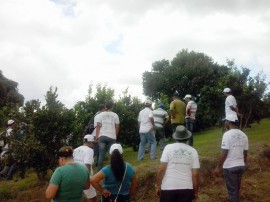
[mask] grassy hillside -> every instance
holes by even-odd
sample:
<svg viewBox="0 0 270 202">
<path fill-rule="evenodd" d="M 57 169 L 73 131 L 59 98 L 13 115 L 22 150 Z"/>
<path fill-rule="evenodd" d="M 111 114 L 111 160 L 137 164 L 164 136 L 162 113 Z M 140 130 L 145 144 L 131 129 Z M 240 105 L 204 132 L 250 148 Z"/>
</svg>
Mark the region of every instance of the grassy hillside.
<svg viewBox="0 0 270 202">
<path fill-rule="evenodd" d="M 243 177 L 241 193 L 241 202 L 270 202 L 269 192 L 270 166 L 270 119 L 264 119 L 261 123 L 252 125 L 252 128 L 249 128 L 244 131 L 248 136 L 250 145 L 247 170 Z M 199 202 L 214 202 L 218 201 L 223 202 L 227 201 L 227 194 L 223 177 L 214 177 L 213 172 L 220 154 L 220 146 L 222 135 L 222 128 L 213 128 L 194 135 L 194 146 L 197 150 L 199 154 L 201 166 L 200 173 L 200 181 Z M 126 148 L 124 154 L 125 160 L 131 163 L 136 168 L 139 186 L 136 201 L 147 202 L 155 202 L 159 200 L 154 193 L 154 187 L 156 174 L 159 164 L 160 150 L 156 159 L 152 161 L 148 159 L 150 154 L 146 154 L 144 161 L 137 161 L 137 152 L 133 152 L 132 148 Z M 11 202 L 18 201 L 44 201 L 44 192 L 48 183 L 38 182 L 34 174 L 30 172 L 25 180 L 11 181 L 0 181 L 0 199 Z"/>
</svg>

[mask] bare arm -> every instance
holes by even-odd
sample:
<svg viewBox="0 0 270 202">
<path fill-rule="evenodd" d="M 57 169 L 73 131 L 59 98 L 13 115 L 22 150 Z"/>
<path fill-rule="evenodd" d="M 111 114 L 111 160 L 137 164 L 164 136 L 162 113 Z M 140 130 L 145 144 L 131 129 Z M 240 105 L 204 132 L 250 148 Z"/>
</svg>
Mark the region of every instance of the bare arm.
<svg viewBox="0 0 270 202">
<path fill-rule="evenodd" d="M 120 124 L 115 124 L 116 137 L 118 137 L 120 126 Z"/>
<path fill-rule="evenodd" d="M 215 175 L 218 176 L 220 175 L 220 166 L 221 168 L 223 164 L 227 157 L 228 151 L 228 150 L 223 149 L 222 152 L 220 159 L 219 158 L 218 164 L 215 170 L 214 171 Z"/>
<path fill-rule="evenodd" d="M 111 194 L 108 190 L 104 189 L 103 188 L 100 183 L 105 177 L 104 173 L 100 172 L 96 173 L 92 178 L 91 181 L 91 185 L 105 197 L 105 198 L 111 195 Z"/>
<path fill-rule="evenodd" d="M 247 164 L 247 160 L 248 152 L 247 150 L 244 150 L 244 160 L 245 166 Z"/>
<path fill-rule="evenodd" d="M 199 169 L 192 169 L 192 177 L 193 185 L 194 195 L 194 199 L 196 200 L 198 199 L 199 183 Z"/>
<path fill-rule="evenodd" d="M 59 187 L 55 185 L 51 184 L 49 184 L 46 190 L 45 195 L 46 199 L 52 200 L 56 195 L 57 192 Z"/>
<path fill-rule="evenodd" d="M 137 191 L 137 183 L 136 174 L 134 174 L 133 178 L 132 176 L 131 187 L 129 193 L 131 196 L 135 196 L 135 195 Z"/>
<path fill-rule="evenodd" d="M 157 172 L 156 185 L 157 183 L 156 194 L 159 198 L 160 197 L 161 185 L 163 178 L 166 172 L 167 167 L 167 163 L 161 163 L 161 165 L 159 167 L 158 174 Z"/>
</svg>

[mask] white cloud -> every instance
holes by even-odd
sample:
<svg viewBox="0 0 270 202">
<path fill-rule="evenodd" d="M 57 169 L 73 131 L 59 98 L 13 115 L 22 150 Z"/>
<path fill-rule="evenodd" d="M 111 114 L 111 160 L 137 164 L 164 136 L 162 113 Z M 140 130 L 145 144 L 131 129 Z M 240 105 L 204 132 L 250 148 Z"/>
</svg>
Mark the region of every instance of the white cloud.
<svg viewBox="0 0 270 202">
<path fill-rule="evenodd" d="M 96 84 L 103 83 L 116 90 L 116 97 L 128 87 L 130 93 L 143 99 L 142 91 L 142 72 L 151 70 L 151 64 L 155 61 L 165 59 L 171 60 L 182 48 L 202 52 L 210 56 L 218 63 L 225 64 L 227 58 L 234 58 L 238 66 L 245 66 L 252 69 L 253 75 L 262 70 L 270 77 L 270 60 L 267 54 L 270 50 L 269 44 L 270 1 L 244 1 L 240 0 L 218 1 L 214 0 L 202 1 L 191 0 L 183 1 L 167 1 L 117 0 L 104 2 L 83 0 L 29 0 L 19 1 L 11 0 L 0 2 L 0 68 L 5 76 L 19 83 L 19 91 L 24 95 L 26 100 L 37 99 L 44 100 L 44 95 L 51 85 L 58 87 L 59 99 L 68 107 L 72 107 L 76 101 L 84 100 L 90 83 Z"/>
</svg>

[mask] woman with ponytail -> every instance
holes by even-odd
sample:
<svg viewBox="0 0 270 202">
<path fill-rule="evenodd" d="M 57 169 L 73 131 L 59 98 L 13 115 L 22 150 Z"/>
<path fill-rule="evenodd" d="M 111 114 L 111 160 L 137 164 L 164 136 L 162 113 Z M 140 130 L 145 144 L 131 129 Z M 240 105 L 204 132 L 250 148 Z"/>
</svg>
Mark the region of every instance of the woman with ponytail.
<svg viewBox="0 0 270 202">
<path fill-rule="evenodd" d="M 92 177 L 91 182 L 92 186 L 98 191 L 102 194 L 102 202 L 108 202 L 112 201 L 119 202 L 130 202 L 130 196 L 134 196 L 136 192 L 136 187 L 137 185 L 135 171 L 133 167 L 128 163 L 124 162 L 123 155 L 123 150 L 121 144 L 113 144 L 110 149 L 110 165 L 103 168 L 97 173 Z M 103 185 L 101 185 L 101 181 L 103 181 Z"/>
</svg>

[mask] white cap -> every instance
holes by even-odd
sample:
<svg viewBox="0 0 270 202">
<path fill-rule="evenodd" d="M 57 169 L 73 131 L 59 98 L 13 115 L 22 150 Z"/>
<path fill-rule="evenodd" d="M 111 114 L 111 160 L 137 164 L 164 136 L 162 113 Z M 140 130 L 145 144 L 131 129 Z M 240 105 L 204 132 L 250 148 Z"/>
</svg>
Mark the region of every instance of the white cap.
<svg viewBox="0 0 270 202">
<path fill-rule="evenodd" d="M 118 150 L 120 154 L 123 154 L 123 150 L 121 145 L 119 144 L 115 144 L 117 143 L 113 144 L 110 148 L 109 154 L 110 153 L 111 155 L 114 150 Z"/>
<path fill-rule="evenodd" d="M 87 142 L 94 142 L 95 141 L 95 137 L 92 135 L 88 134 L 84 136 L 84 141 L 86 139 Z"/>
<path fill-rule="evenodd" d="M 238 119 L 237 115 L 232 114 L 228 114 L 228 116 L 227 114 L 225 120 L 232 122 L 237 122 L 238 120 Z"/>
<path fill-rule="evenodd" d="M 225 88 L 223 91 L 223 93 L 230 93 L 231 91 L 231 89 L 229 88 Z"/>
<path fill-rule="evenodd" d="M 11 125 L 16 122 L 13 120 L 8 120 L 8 123 L 6 124 Z"/>
<path fill-rule="evenodd" d="M 144 104 L 147 105 L 151 105 L 152 103 L 153 102 L 149 99 L 147 99 Z"/>
<path fill-rule="evenodd" d="M 188 94 L 186 95 L 185 95 L 184 99 L 188 98 L 191 99 L 193 97 L 189 94 Z"/>
</svg>

